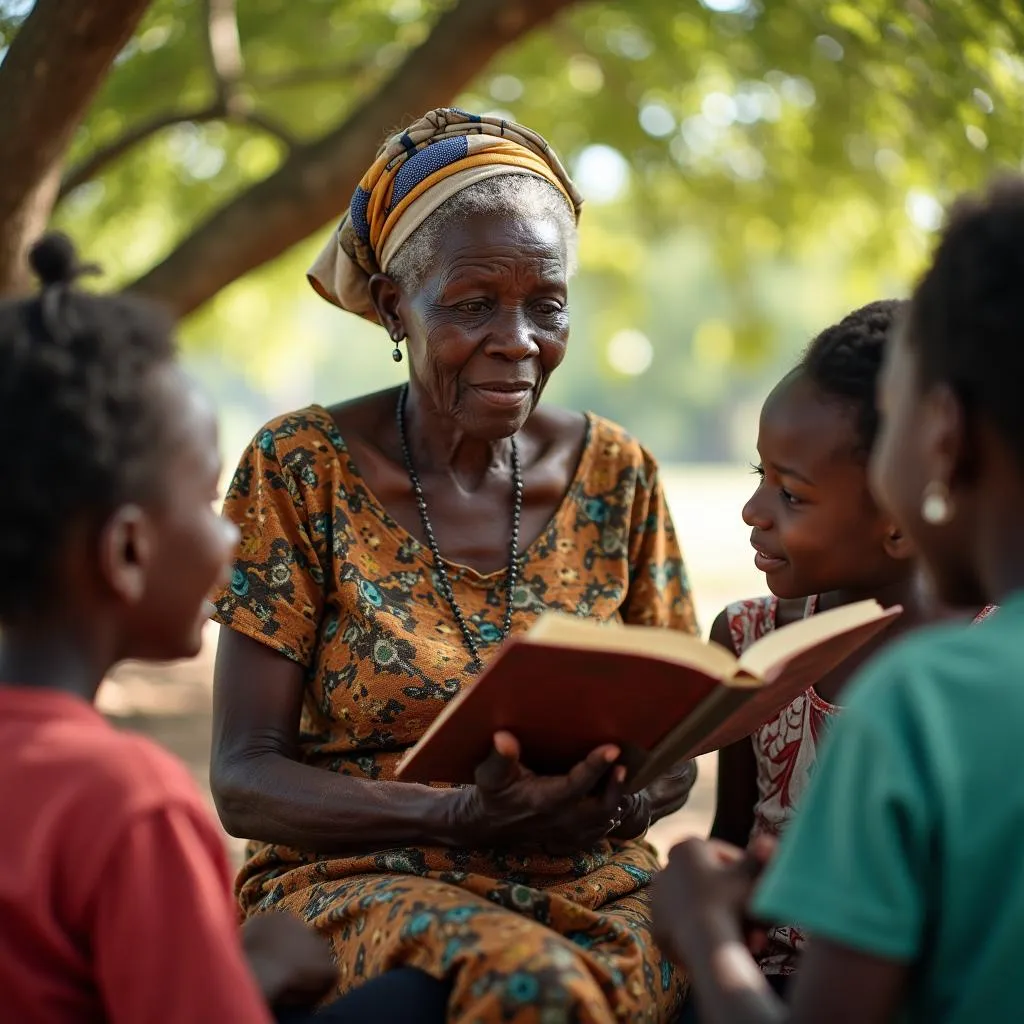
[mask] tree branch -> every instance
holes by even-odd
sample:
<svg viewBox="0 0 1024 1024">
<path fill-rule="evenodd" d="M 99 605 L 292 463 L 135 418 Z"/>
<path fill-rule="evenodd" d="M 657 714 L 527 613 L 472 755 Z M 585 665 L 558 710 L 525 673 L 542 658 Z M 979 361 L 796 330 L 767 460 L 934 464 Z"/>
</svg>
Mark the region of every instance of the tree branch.
<svg viewBox="0 0 1024 1024">
<path fill-rule="evenodd" d="M 182 123 L 198 124 L 221 120 L 229 120 L 236 123 L 249 125 L 275 138 L 288 150 L 298 144 L 295 138 L 286 128 L 267 116 L 254 111 L 240 111 L 232 116 L 217 103 L 188 110 L 170 111 L 152 118 L 128 130 L 108 144 L 99 148 L 68 171 L 61 183 L 57 201 L 61 201 L 77 188 L 101 174 L 108 166 L 139 144 L 166 129 Z"/>
<path fill-rule="evenodd" d="M 132 148 L 167 128 L 184 122 L 202 123 L 220 119 L 224 111 L 216 104 L 189 110 L 170 111 L 156 116 L 128 130 L 108 144 L 97 149 L 77 165 L 69 170 L 62 181 L 59 193 L 59 200 L 83 184 L 99 175 L 106 167 Z"/>
<path fill-rule="evenodd" d="M 316 142 L 293 151 L 278 170 L 222 207 L 191 233 L 165 259 L 129 287 L 163 302 L 180 316 L 187 315 L 240 276 L 270 260 L 339 215 L 386 132 L 427 110 L 448 103 L 501 49 L 571 5 L 575 0 L 460 0 L 439 18 L 432 32 L 420 47 L 410 53 L 389 80 L 335 129 Z"/>
<path fill-rule="evenodd" d="M 0 67 L 0 136 L 3 140 L 3 172 L 0 176 L 0 293 L 18 290 L 26 283 L 21 275 L 24 250 L 39 226 L 45 224 L 58 190 L 60 166 L 75 131 L 119 51 L 130 38 L 150 0 L 83 0 L 69 5 L 65 0 L 38 0 L 15 37 Z"/>
<path fill-rule="evenodd" d="M 372 58 L 368 58 L 344 64 L 305 68 L 276 73 L 246 75 L 245 81 L 248 86 L 260 92 L 299 87 L 327 82 L 348 81 L 366 70 Z"/>
<path fill-rule="evenodd" d="M 240 114 L 234 119 L 242 123 L 247 124 L 276 139 L 288 150 L 295 148 L 299 143 L 290 130 L 275 119 L 265 114 L 254 110 Z"/>
<path fill-rule="evenodd" d="M 203 123 L 218 120 L 228 120 L 250 125 L 277 139 L 289 150 L 297 144 L 294 136 L 284 127 L 271 118 L 256 111 L 248 97 L 239 89 L 244 71 L 244 63 L 237 21 L 236 0 L 203 0 L 206 30 L 203 37 L 206 59 L 213 82 L 215 98 L 211 103 L 194 109 L 173 110 L 157 115 L 126 131 L 118 138 L 95 151 L 65 175 L 57 197 L 58 203 L 75 189 L 98 175 L 109 165 L 131 149 L 163 130 L 181 123 Z"/>
<path fill-rule="evenodd" d="M 230 111 L 238 95 L 238 86 L 244 70 L 244 66 L 239 34 L 235 0 L 203 0 L 206 24 L 204 38 L 206 58 L 213 79 L 217 102 L 223 110 Z"/>
</svg>

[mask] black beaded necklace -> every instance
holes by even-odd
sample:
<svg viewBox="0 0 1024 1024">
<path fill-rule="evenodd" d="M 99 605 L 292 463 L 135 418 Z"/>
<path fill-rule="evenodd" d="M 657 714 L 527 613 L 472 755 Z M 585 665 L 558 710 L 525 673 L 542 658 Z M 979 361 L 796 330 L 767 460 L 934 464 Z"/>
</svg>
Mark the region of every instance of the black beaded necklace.
<svg viewBox="0 0 1024 1024">
<path fill-rule="evenodd" d="M 439 592 L 445 598 L 460 629 L 475 670 L 479 672 L 482 668 L 478 644 L 455 598 L 446 565 L 441 557 L 429 516 L 420 482 L 413 465 L 405 429 L 405 406 L 409 387 L 405 384 L 399 393 L 396 411 L 396 420 L 404 464 L 412 486 L 425 536 L 432 554 Z M 519 560 L 518 550 L 524 490 L 517 442 L 514 435 L 511 440 L 513 491 L 512 526 L 509 561 L 506 584 L 506 605 L 501 632 L 501 641 L 510 635 L 514 595 L 517 583 Z"/>
</svg>

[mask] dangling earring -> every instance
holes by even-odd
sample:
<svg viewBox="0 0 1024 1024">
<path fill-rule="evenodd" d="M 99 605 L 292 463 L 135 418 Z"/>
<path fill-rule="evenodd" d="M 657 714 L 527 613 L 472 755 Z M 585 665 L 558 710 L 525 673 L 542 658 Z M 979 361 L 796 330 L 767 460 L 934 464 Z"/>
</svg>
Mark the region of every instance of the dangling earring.
<svg viewBox="0 0 1024 1024">
<path fill-rule="evenodd" d="M 403 360 L 403 355 L 399 347 L 399 343 L 402 339 L 402 336 L 397 333 L 391 336 L 394 344 L 392 355 L 394 362 L 399 363 Z"/>
<path fill-rule="evenodd" d="M 926 486 L 922 495 L 921 514 L 923 520 L 930 525 L 938 526 L 947 524 L 953 517 L 952 502 L 947 485 L 938 480 L 934 480 Z"/>
</svg>

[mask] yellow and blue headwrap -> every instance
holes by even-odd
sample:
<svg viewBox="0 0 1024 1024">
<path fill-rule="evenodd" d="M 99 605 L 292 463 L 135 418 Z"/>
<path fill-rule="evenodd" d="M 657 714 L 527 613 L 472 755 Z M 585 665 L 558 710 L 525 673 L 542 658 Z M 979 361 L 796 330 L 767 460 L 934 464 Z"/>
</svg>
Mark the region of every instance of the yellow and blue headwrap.
<svg viewBox="0 0 1024 1024">
<path fill-rule="evenodd" d="M 508 173 L 533 174 L 549 182 L 564 196 L 577 221 L 583 201 L 554 151 L 540 135 L 521 125 L 496 118 L 474 115 L 452 108 L 437 108 L 386 141 L 354 192 L 349 208 L 333 236 L 306 276 L 318 294 L 339 307 L 377 322 L 367 285 L 370 275 L 387 271 L 393 257 L 413 233 L 444 201 L 476 182 Z"/>
</svg>

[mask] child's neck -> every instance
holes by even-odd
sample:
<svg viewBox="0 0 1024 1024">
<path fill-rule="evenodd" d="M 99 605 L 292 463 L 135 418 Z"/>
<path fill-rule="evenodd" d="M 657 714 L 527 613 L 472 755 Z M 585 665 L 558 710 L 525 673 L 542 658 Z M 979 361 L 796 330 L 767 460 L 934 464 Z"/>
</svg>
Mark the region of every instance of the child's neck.
<svg viewBox="0 0 1024 1024">
<path fill-rule="evenodd" d="M 823 611 L 861 601 L 874 599 L 884 608 L 900 605 L 904 609 L 899 621 L 904 628 L 932 621 L 936 616 L 936 609 L 925 593 L 917 573 L 909 573 L 904 579 L 888 582 L 878 587 L 853 590 L 842 589 L 819 595 L 819 610 Z"/>
<path fill-rule="evenodd" d="M 0 643 L 0 685 L 30 689 L 46 689 L 70 693 L 92 702 L 111 664 L 70 632 L 52 628 L 42 629 L 22 627 L 4 627 Z"/>
</svg>

